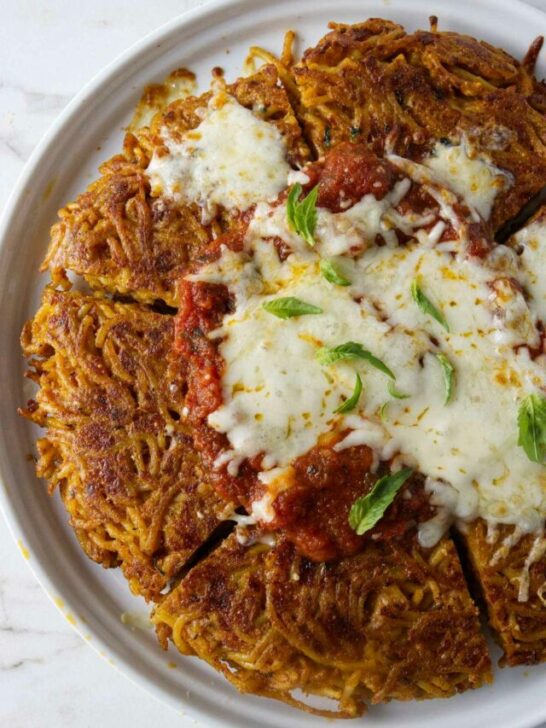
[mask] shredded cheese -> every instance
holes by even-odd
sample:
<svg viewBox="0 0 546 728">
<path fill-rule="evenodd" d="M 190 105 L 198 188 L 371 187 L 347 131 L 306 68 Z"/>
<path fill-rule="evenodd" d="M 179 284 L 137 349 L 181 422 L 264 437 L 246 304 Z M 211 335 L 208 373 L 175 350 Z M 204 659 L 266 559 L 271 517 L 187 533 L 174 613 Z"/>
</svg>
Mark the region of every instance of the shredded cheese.
<svg viewBox="0 0 546 728">
<path fill-rule="evenodd" d="M 220 91 L 213 96 L 208 106 L 203 112 L 204 118 L 197 128 L 184 134 L 181 141 L 174 140 L 165 127 L 161 132 L 167 151 L 155 152 L 147 170 L 154 196 L 165 195 L 186 202 L 197 202 L 203 209 L 205 217 L 210 217 L 218 205 L 230 210 L 245 210 L 257 201 L 274 199 L 285 186 L 290 168 L 286 160 L 286 149 L 281 134 L 275 126 L 260 119 L 230 96 Z"/>
<path fill-rule="evenodd" d="M 517 416 L 519 403 L 527 394 L 546 388 L 546 358 L 529 355 L 541 341 L 537 325 L 546 313 L 546 282 L 541 280 L 546 244 L 543 228 L 525 233 L 523 256 L 499 245 L 482 261 L 465 256 L 466 230 L 454 208 L 459 200 L 466 202 L 472 220 L 488 219 L 498 191 L 511 183 L 509 176 L 469 150 L 466 140 L 453 147 L 438 143 L 422 164 L 391 155 L 387 157 L 406 175 L 381 202 L 370 194 L 342 213 L 319 208 L 313 248 L 288 227 L 286 206 L 272 201 L 287 183 L 306 182 L 305 172 L 289 171 L 279 132 L 229 98 L 221 105 L 211 102 L 196 133 L 175 144 L 166 139 L 169 155 L 152 159 L 149 171 L 154 189 L 208 206 L 243 209 L 258 202 L 240 254 L 224 249 L 217 261 L 206 266 L 190 279 L 225 284 L 235 299 L 235 309 L 214 333 L 225 364 L 222 382 L 223 402 L 208 418 L 209 426 L 226 435 L 231 447 L 220 455 L 214 466 L 235 475 L 244 459 L 262 454 L 264 496 L 252 504 L 251 521 L 272 521 L 272 504 L 277 492 L 292 485 L 291 462 L 311 449 L 324 432 L 350 430 L 337 449 L 367 444 L 373 451 L 375 464 L 394 457 L 424 473 L 431 500 L 437 509 L 434 519 L 420 526 L 419 539 L 424 546 L 433 546 L 455 518 L 463 523 L 482 516 L 493 534 L 497 524 L 514 524 L 518 535 L 541 530 L 546 514 L 546 471 L 542 465 L 530 461 L 518 443 Z M 364 361 L 346 360 L 324 367 L 316 356 L 320 347 L 334 347 L 355 340 L 386 364 L 396 374 L 396 388 L 409 396 L 403 400 L 389 397 L 385 374 Z M 440 213 L 402 214 L 396 209 L 411 185 L 410 179 L 424 185 L 438 205 Z M 262 307 L 279 296 L 294 297 L 323 310 L 321 314 L 279 319 Z M 411 281 L 418 279 L 450 325 L 448 332 L 417 306 L 411 295 Z M 351 283 L 347 286 L 332 285 L 320 273 L 321 258 L 334 256 L 343 263 L 343 274 Z M 356 409 L 344 415 L 334 412 L 352 391 L 357 371 L 365 387 Z M 438 353 L 448 358 L 456 376 L 453 399 L 445 404 L 445 383 Z M 281 239 L 290 254 L 281 262 L 270 238 Z M 455 239 L 439 243 L 447 224 L 455 231 Z M 399 246 L 395 228 L 413 239 Z"/>
<path fill-rule="evenodd" d="M 522 275 L 521 282 L 530 295 L 529 304 L 537 320 L 546 321 L 546 219 L 539 219 L 518 232 L 515 237 L 515 241 L 520 250 Z"/>
<path fill-rule="evenodd" d="M 467 140 L 463 137 L 460 143 L 455 145 L 437 142 L 434 147 L 431 154 L 423 163 L 434 173 L 437 180 L 450 188 L 458 194 L 486 220 L 489 218 L 497 192 L 513 184 L 510 175 L 496 167 L 488 160 L 480 156 L 473 154 Z"/>
<path fill-rule="evenodd" d="M 514 280 L 526 275 L 513 253 L 493 251 L 482 263 L 454 253 L 461 245 L 432 245 L 425 239 L 401 246 L 363 244 L 337 247 L 325 231 L 336 230 L 349 211 L 334 214 L 319 209 L 322 227 L 317 226 L 317 245 L 312 249 L 287 228 L 285 206 L 261 204 L 249 228 L 243 253 L 224 252 L 219 261 L 204 268 L 196 279 L 226 283 L 236 298 L 236 308 L 214 335 L 221 337 L 220 351 L 227 365 L 223 379 L 223 405 L 208 417 L 210 426 L 227 435 L 233 449 L 225 456 L 238 464 L 243 458 L 265 453 L 264 468 L 276 468 L 275 489 L 283 488 L 282 475 L 293 459 L 307 452 L 325 431 L 350 428 L 350 433 L 337 448 L 366 444 L 376 452 L 376 463 L 398 454 L 434 482 L 433 503 L 439 507 L 438 516 L 421 528 L 422 544 L 433 545 L 454 519 L 471 520 L 480 516 L 492 523 L 516 523 L 524 533 L 539 529 L 546 513 L 546 472 L 541 465 L 531 462 L 517 442 L 517 405 L 526 394 L 546 385 L 544 358 L 532 359 L 528 350 L 539 342 L 535 315 Z M 332 347 L 347 341 L 358 341 L 395 372 L 397 388 L 410 395 L 407 399 L 389 401 L 388 416 L 381 420 L 381 406 L 389 399 L 385 375 L 364 362 L 342 361 L 331 367 L 322 366 L 315 355 L 320 347 Z M 323 309 L 323 314 L 281 320 L 264 311 L 262 304 L 280 295 L 295 297 Z M 428 293 L 451 325 L 448 333 L 417 307 L 411 296 L 410 282 L 417 278 L 423 281 Z M 343 255 L 351 286 L 333 286 L 320 275 L 320 255 L 333 252 Z M 361 374 L 365 389 L 357 410 L 343 417 L 333 412 L 352 390 L 355 370 Z M 442 373 L 435 354 L 440 352 L 447 356 L 455 370 L 456 382 L 454 400 L 445 406 Z M 280 236 L 294 252 L 282 263 L 267 238 Z M 354 224 L 340 237 L 366 240 L 368 235 Z M 377 203 L 376 220 L 388 213 L 382 201 Z"/>
</svg>

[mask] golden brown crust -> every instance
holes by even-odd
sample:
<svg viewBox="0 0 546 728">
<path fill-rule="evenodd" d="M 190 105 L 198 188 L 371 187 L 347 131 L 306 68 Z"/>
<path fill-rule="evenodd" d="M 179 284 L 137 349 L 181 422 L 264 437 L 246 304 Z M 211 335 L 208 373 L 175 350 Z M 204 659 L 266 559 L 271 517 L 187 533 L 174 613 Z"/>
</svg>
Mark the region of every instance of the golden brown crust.
<svg viewBox="0 0 546 728">
<path fill-rule="evenodd" d="M 227 86 L 227 90 L 243 106 L 252 110 L 257 117 L 276 126 L 285 142 L 288 161 L 294 167 L 303 165 L 310 157 L 309 149 L 303 138 L 300 127 L 284 86 L 281 82 L 277 69 L 272 65 L 265 65 L 255 74 L 237 79 L 234 83 Z M 174 101 L 152 119 L 149 136 L 152 146 L 160 142 L 157 138 L 164 127 L 175 140 L 180 139 L 181 135 L 199 125 L 203 119 L 198 112 L 203 110 L 213 94 L 209 92 L 200 96 Z"/>
<path fill-rule="evenodd" d="M 133 591 L 154 600 L 195 550 L 219 523 L 217 514 L 224 506 L 207 483 L 183 421 L 183 376 L 177 363 L 168 363 L 174 324 L 171 317 L 158 315 L 136 305 L 113 303 L 105 299 L 46 288 L 40 310 L 23 331 L 22 344 L 30 366 L 29 374 L 40 387 L 35 400 L 29 402 L 23 414 L 48 430 L 38 444 L 37 475 L 48 479 L 51 491 L 58 486 L 80 543 L 91 558 L 106 566 L 120 565 Z"/>
<path fill-rule="evenodd" d="M 367 143 L 380 152 L 388 145 L 399 154 L 417 158 L 429 149 L 434 141 L 443 138 L 458 139 L 464 132 L 477 150 L 488 155 L 495 164 L 513 174 L 514 184 L 498 195 L 492 216 L 492 225 L 496 229 L 515 215 L 528 200 L 542 188 L 546 179 L 546 89 L 534 79 L 532 56 L 522 65 L 503 51 L 483 42 L 459 34 L 420 31 L 407 35 L 402 27 L 388 21 L 373 19 L 353 26 L 337 25 L 292 68 L 299 91 L 298 114 L 313 149 L 318 154 L 341 141 L 350 140 Z"/>
<path fill-rule="evenodd" d="M 177 284 L 190 260 L 211 238 L 211 227 L 201 225 L 199 208 L 151 196 L 149 181 L 145 171 L 155 149 L 163 145 L 159 133 L 164 126 L 174 138 L 198 125 L 201 119 L 196 112 L 204 107 L 210 97 L 210 93 L 175 101 L 154 117 L 150 129 L 145 128 L 126 136 L 123 154 L 115 156 L 100 167 L 101 177 L 73 202 L 59 212 L 59 221 L 52 227 L 50 246 L 42 268 L 50 270 L 55 281 L 66 285 L 66 270 L 84 277 L 93 288 L 130 296 L 145 303 L 152 303 L 158 299 L 174 307 L 178 302 Z M 274 66 L 266 66 L 253 76 L 237 81 L 227 88 L 243 106 L 253 109 L 257 116 L 277 126 L 286 142 L 288 159 L 294 166 L 307 160 L 309 152 L 283 86 L 278 84 L 278 75 Z M 224 226 L 230 222 L 220 218 L 219 223 Z"/>
<path fill-rule="evenodd" d="M 239 689 L 288 700 L 288 691 L 298 688 L 311 694 L 323 694 L 328 689 L 344 711 L 354 712 L 363 696 L 370 696 L 373 702 L 448 696 L 490 681 L 490 663 L 484 639 L 480 633 L 476 609 L 468 593 L 453 543 L 447 539 L 430 552 L 422 550 L 409 538 L 406 550 L 385 544 L 373 545 L 360 555 L 329 565 L 314 563 L 296 555 L 292 546 L 286 543 L 271 549 L 259 544 L 250 548 L 238 545 L 233 535 L 213 555 L 192 570 L 155 610 L 154 620 L 164 641 L 168 636 L 184 654 L 196 654 L 223 672 Z M 358 702 L 349 709 L 348 698 Z"/>
<path fill-rule="evenodd" d="M 279 699 L 299 708 L 315 710 L 293 696 L 294 689 L 338 701 L 338 718 L 363 714 L 366 701 L 445 697 L 490 681 L 489 658 L 453 543 L 447 537 L 434 550 L 422 550 L 410 538 L 404 546 L 374 543 L 364 553 L 329 566 L 307 562 L 287 544 L 241 546 L 233 535 L 186 573 L 189 559 L 218 526 L 224 506 L 207 482 L 184 421 L 183 362 L 171 359 L 172 319 L 140 305 L 47 288 L 39 311 L 23 330 L 22 344 L 39 391 L 22 413 L 48 431 L 38 443 L 38 474 L 58 488 L 84 552 L 103 566 L 120 566 L 133 591 L 157 602 L 153 618 L 163 647 L 170 638 L 182 653 L 204 658 L 242 691 Z M 294 66 L 288 42 L 282 58 L 228 87 L 239 102 L 278 128 L 286 141 L 289 162 L 296 167 L 311 157 L 305 138 L 316 156 L 343 140 L 364 142 L 380 153 L 387 147 L 418 160 L 437 139 L 467 137 L 477 149 L 513 175 L 514 185 L 498 195 L 492 218 L 496 228 L 515 214 L 546 180 L 546 88 L 532 77 L 540 42 L 535 42 L 521 65 L 505 52 L 466 36 L 433 31 L 408 34 L 396 23 L 374 19 L 353 26 L 337 25 Z M 166 127 L 174 138 L 198 125 L 210 94 L 172 102 L 154 117 L 149 128 L 134 129 L 126 135 L 123 151 L 100 167 L 101 177 L 58 214 L 45 264 L 57 285 L 68 287 L 67 271 L 76 273 L 101 292 L 126 295 L 143 304 L 178 304 L 177 281 L 214 234 L 231 226 L 230 216 L 221 211 L 210 227 L 202 224 L 199 209 L 152 196 L 145 171 Z M 494 566 L 483 523 L 476 523 L 465 536 L 471 559 L 508 665 L 546 661 L 545 558 L 530 568 L 530 602 L 517 602 L 518 579 L 532 544 L 528 537 Z"/>
<path fill-rule="evenodd" d="M 490 679 L 488 652 L 479 628 L 478 612 L 468 593 L 460 564 L 452 542 L 446 538 L 431 550 L 420 549 L 413 536 L 401 542 L 371 544 L 362 554 L 328 565 L 312 563 L 294 554 L 293 549 L 286 546 L 272 551 L 268 564 L 268 602 L 273 623 L 288 641 L 318 663 L 344 670 L 360 670 L 362 682 L 371 693 L 373 702 L 448 696 L 467 689 L 479 686 Z"/>
<path fill-rule="evenodd" d="M 542 203 L 525 222 L 525 224 L 518 227 L 517 231 L 506 241 L 506 244 L 517 248 L 518 244 L 517 239 L 517 235 L 519 232 L 523 232 L 528 228 L 535 223 L 544 223 L 546 220 L 546 203 Z"/>
<path fill-rule="evenodd" d="M 277 699 L 310 712 L 335 717 L 353 717 L 364 713 L 364 690 L 355 671 L 343 672 L 331 667 L 318 665 L 292 646 L 272 625 L 267 612 L 266 581 L 266 564 L 270 548 L 264 545 L 241 546 L 233 534 L 215 551 L 191 571 L 181 582 L 154 610 L 153 619 L 161 642 L 166 647 L 169 638 L 182 654 L 195 655 L 205 660 L 221 673 L 241 691 Z M 315 710 L 307 703 L 293 697 L 292 692 L 298 689 L 309 695 L 317 695 L 339 701 L 339 712 Z"/>
<path fill-rule="evenodd" d="M 127 136 L 124 154 L 116 156 L 101 166 L 101 177 L 73 202 L 59 212 L 59 221 L 51 228 L 51 243 L 42 269 L 49 268 L 55 282 L 66 283 L 66 271 L 71 271 L 84 277 L 93 288 L 115 293 L 131 295 L 135 299 L 149 304 L 159 299 L 170 305 L 176 305 L 178 281 L 194 250 L 209 242 L 209 232 L 199 223 L 197 211 L 160 198 L 152 199 L 149 193 L 149 184 L 143 164 L 148 159 L 139 155 L 142 151 L 131 134 Z"/>
<path fill-rule="evenodd" d="M 501 662 L 508 665 L 535 664 L 546 660 L 546 559 L 545 552 L 529 569 L 528 598 L 525 602 L 518 599 L 522 579 L 526 573 L 525 563 L 531 553 L 536 535 L 526 535 L 508 549 L 501 545 L 513 532 L 513 527 L 504 526 L 499 528 L 494 539 L 487 539 L 487 526 L 480 520 L 469 526 L 464 538 L 477 583 L 486 605 L 491 626 L 504 654 Z"/>
</svg>

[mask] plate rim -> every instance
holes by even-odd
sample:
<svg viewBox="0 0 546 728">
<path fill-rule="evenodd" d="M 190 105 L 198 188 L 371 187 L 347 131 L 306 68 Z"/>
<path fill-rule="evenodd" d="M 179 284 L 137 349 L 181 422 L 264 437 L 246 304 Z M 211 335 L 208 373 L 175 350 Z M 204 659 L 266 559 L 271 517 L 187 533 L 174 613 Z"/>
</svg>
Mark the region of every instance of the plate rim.
<svg viewBox="0 0 546 728">
<path fill-rule="evenodd" d="M 182 12 L 138 39 L 92 76 L 73 97 L 47 129 L 23 166 L 0 215 L 0 252 L 4 249 L 11 224 L 15 220 L 21 200 L 34 175 L 57 141 L 77 118 L 82 108 L 100 94 L 104 87 L 114 83 L 141 54 L 149 52 L 155 44 L 159 46 L 182 31 L 187 31 L 209 18 L 212 22 L 227 11 L 237 17 L 234 11 L 249 12 L 254 6 L 267 4 L 267 0 L 208 0 L 205 4 Z M 210 710 L 199 705 L 200 700 L 181 694 L 175 698 L 169 690 L 148 680 L 138 668 L 133 666 L 119 650 L 90 626 L 70 621 L 70 625 L 95 652 L 99 656 L 118 672 L 152 697 L 180 712 L 181 706 L 192 718 L 216 728 L 225 728 L 226 724 L 220 715 L 213 715 Z M 33 553 L 30 559 L 25 557 L 23 544 L 26 531 L 15 504 L 11 500 L 6 482 L 4 461 L 0 457 L 0 512 L 14 543 L 23 553 L 24 561 L 55 608 L 63 614 L 72 609 L 71 599 L 67 597 L 62 607 L 54 593 L 58 590 L 50 573 L 50 569 L 41 555 Z M 542 10 L 522 0 L 473 0 L 473 5 L 519 13 L 539 27 L 546 27 L 546 8 Z M 542 709 L 538 708 L 533 715 L 524 716 L 513 728 L 537 728 L 546 718 L 546 702 Z M 385 9 L 389 9 L 389 0 L 383 0 Z M 0 440 L 4 440 L 3 428 L 0 426 Z M 280 0 L 280 4 L 287 5 L 290 0 Z M 93 638 L 90 642 L 85 636 L 90 633 Z M 438 0 L 439 11 L 444 0 Z M 0 412 L 0 424 L 5 415 Z M 113 654 L 115 661 L 108 659 Z"/>
</svg>

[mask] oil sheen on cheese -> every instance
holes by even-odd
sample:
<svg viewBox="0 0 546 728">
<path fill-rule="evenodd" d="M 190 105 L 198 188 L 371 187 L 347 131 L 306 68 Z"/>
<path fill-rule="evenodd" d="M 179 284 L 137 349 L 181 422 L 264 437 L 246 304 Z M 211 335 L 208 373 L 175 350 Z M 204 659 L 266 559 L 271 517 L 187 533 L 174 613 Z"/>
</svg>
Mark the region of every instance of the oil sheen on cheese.
<svg viewBox="0 0 546 728">
<path fill-rule="evenodd" d="M 542 321 L 546 321 L 546 218 L 540 218 L 521 230 L 513 237 L 518 247 L 522 265 L 522 283 L 530 294 L 530 303 L 536 314 Z"/>
<path fill-rule="evenodd" d="M 286 160 L 286 149 L 281 135 L 276 127 L 263 121 L 224 92 L 214 94 L 203 113 L 204 119 L 197 128 L 184 134 L 181 141 L 174 141 L 165 127 L 161 132 L 166 149 L 155 153 L 147 169 L 154 195 L 165 195 L 188 203 L 195 202 L 201 206 L 206 218 L 218 205 L 230 210 L 244 210 L 259 201 L 273 199 L 286 185 L 286 181 L 290 168 Z"/>
<path fill-rule="evenodd" d="M 490 215 L 495 198 L 499 191 L 511 185 L 511 176 L 500 170 L 484 159 L 473 155 L 467 141 L 464 137 L 460 144 L 453 145 L 440 142 L 436 143 L 431 154 L 423 163 L 435 174 L 436 178 L 461 196 L 468 204 L 479 212 L 483 219 L 487 219 Z"/>
<path fill-rule="evenodd" d="M 235 309 L 210 336 L 217 337 L 225 366 L 222 383 L 224 403 L 208 417 L 210 426 L 226 435 L 231 447 L 216 462 L 235 475 L 243 459 L 263 454 L 261 479 L 269 490 L 252 514 L 259 520 L 270 520 L 270 502 L 280 488 L 288 487 L 290 463 L 313 447 L 323 433 L 334 430 L 350 432 L 336 447 L 367 445 L 375 452 L 375 464 L 393 457 L 423 473 L 437 516 L 420 528 L 421 544 L 433 546 L 454 519 L 471 520 L 479 516 L 493 524 L 515 524 L 522 534 L 541 530 L 546 513 L 546 468 L 530 461 L 518 443 L 517 406 L 527 394 L 546 388 L 545 356 L 530 357 L 540 341 L 538 324 L 546 310 L 546 282 L 537 279 L 546 246 L 529 245 L 529 252 L 520 256 L 505 246 L 494 248 L 483 261 L 466 257 L 462 237 L 439 243 L 444 228 L 454 219 L 449 200 L 464 199 L 475 219 L 488 218 L 497 192 L 511 180 L 487 160 L 469 154 L 466 142 L 450 147 L 438 144 L 422 165 L 394 159 L 408 175 L 434 185 L 442 213 L 432 229 L 430 215 L 401 215 L 395 207 L 409 190 L 410 179 L 402 179 L 381 202 L 369 194 L 350 209 L 335 214 L 319 208 L 315 247 L 311 248 L 288 227 L 285 205 L 270 200 L 286 183 L 268 174 L 251 188 L 237 179 L 238 161 L 211 192 L 211 180 L 199 171 L 187 195 L 242 207 L 260 197 L 240 253 L 224 249 L 217 261 L 204 267 L 193 279 L 226 284 L 235 299 Z M 324 367 L 316 356 L 321 347 L 335 347 L 349 341 L 357 342 L 386 363 L 396 376 L 395 388 L 406 397 L 400 400 L 389 393 L 387 376 L 364 361 L 350 360 Z M 278 297 L 295 297 L 322 309 L 321 313 L 282 320 L 265 311 L 262 304 Z M 420 310 L 411 296 L 411 284 L 415 279 L 449 322 L 449 332 Z M 320 273 L 320 260 L 333 257 L 352 284 L 346 287 L 332 285 Z M 363 392 L 357 407 L 345 416 L 334 412 L 352 392 L 357 371 L 363 380 Z M 437 354 L 447 357 L 456 371 L 453 400 L 445 404 L 445 382 Z M 275 138 L 276 149 L 261 152 L 253 142 L 255 158 L 276 159 L 286 179 L 286 169 L 280 140 Z M 262 127 L 230 102 L 223 113 L 241 115 L 252 130 Z M 281 263 L 270 238 L 280 238 L 291 253 Z M 392 228 L 401 229 L 413 239 L 400 247 Z M 216 132 L 203 130 L 202 140 L 217 139 Z M 202 125 L 213 125 L 216 111 L 212 111 Z M 264 132 L 264 147 L 270 144 L 269 133 Z"/>
</svg>

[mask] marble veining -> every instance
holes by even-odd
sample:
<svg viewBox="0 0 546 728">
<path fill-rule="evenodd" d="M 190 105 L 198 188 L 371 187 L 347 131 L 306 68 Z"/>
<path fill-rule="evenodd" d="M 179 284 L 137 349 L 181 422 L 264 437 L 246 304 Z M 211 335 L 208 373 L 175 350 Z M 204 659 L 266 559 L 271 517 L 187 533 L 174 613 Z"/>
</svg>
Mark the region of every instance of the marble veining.
<svg viewBox="0 0 546 728">
<path fill-rule="evenodd" d="M 86 728 L 93 725 L 112 728 L 130 724 L 134 728 L 161 725 L 165 728 L 183 728 L 196 725 L 192 719 L 160 703 L 127 680 L 97 655 L 73 629 L 65 616 L 52 604 L 26 565 L 0 516 L 0 725 L 12 728 Z M 4 204 L 27 159 L 48 128 L 81 86 L 122 51 L 152 29 L 191 7 L 204 4 L 202 0 L 159 0 L 153 3 L 142 0 L 96 0 L 92 3 L 75 3 L 68 0 L 25 0 L 3 4 L 0 56 L 0 205 Z"/>
</svg>

